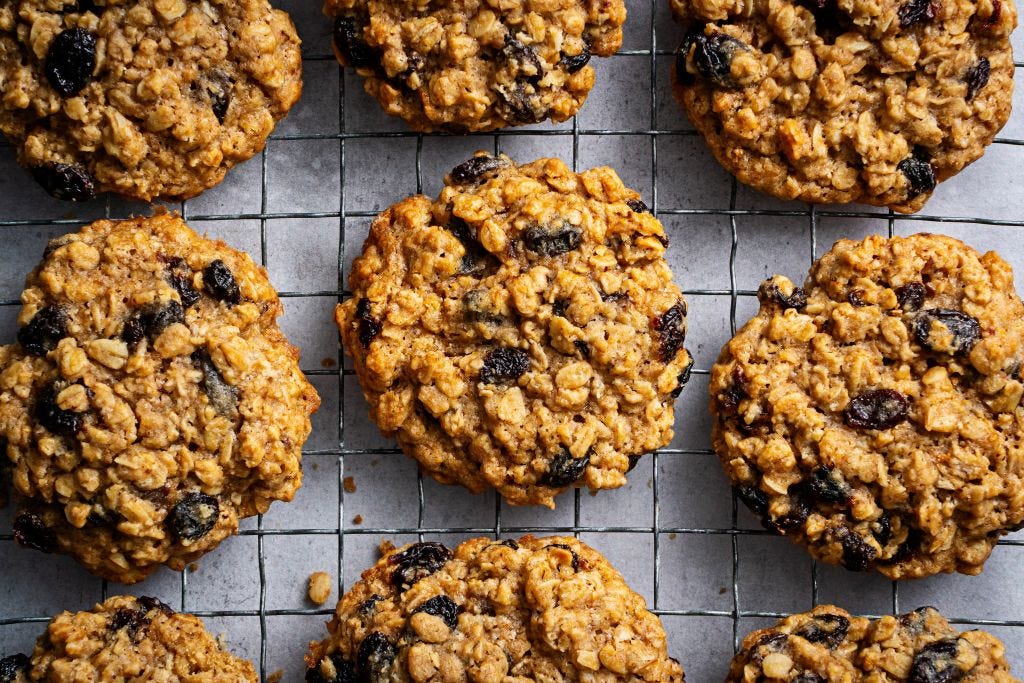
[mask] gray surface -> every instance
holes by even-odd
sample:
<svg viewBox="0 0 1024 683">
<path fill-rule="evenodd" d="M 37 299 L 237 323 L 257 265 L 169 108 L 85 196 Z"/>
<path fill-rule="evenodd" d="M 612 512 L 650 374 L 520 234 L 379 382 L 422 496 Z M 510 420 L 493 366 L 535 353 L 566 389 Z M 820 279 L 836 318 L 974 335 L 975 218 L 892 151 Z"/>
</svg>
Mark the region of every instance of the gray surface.
<svg viewBox="0 0 1024 683">
<path fill-rule="evenodd" d="M 1024 222 L 1018 171 L 1024 161 L 1024 114 L 1015 116 L 986 158 L 941 187 L 920 217 L 896 217 L 872 207 L 816 207 L 780 202 L 739 186 L 717 165 L 667 93 L 667 73 L 680 30 L 668 20 L 664 0 L 627 0 L 631 15 L 623 54 L 596 64 L 599 82 L 578 120 L 497 135 L 458 137 L 410 135 L 400 122 L 385 117 L 349 73 L 342 77 L 328 53 L 328 26 L 313 0 L 282 2 L 292 13 L 304 38 L 306 94 L 261 156 L 234 170 L 222 185 L 181 207 L 192 226 L 247 250 L 266 266 L 285 297 L 284 331 L 303 349 L 303 361 L 324 401 L 307 448 L 305 485 L 292 505 L 278 504 L 182 577 L 164 569 L 130 592 L 159 596 L 176 608 L 196 611 L 242 655 L 253 659 L 265 675 L 283 668 L 286 681 L 300 680 L 306 642 L 321 637 L 328 609 L 317 609 L 304 599 L 305 578 L 314 570 L 329 571 L 349 586 L 372 561 L 382 537 L 401 544 L 421 536 L 452 542 L 484 533 L 514 536 L 529 531 L 576 533 L 606 554 L 663 617 L 672 647 L 694 683 L 721 680 L 737 636 L 769 622 L 774 614 L 832 601 L 863 614 L 879 614 L 933 603 L 959 622 L 1017 622 L 992 629 L 1005 640 L 1017 675 L 1024 675 L 1024 590 L 1016 579 L 1024 554 L 1018 540 L 1000 545 L 979 577 L 945 576 L 897 586 L 880 578 L 816 564 L 785 539 L 766 536 L 745 509 L 735 513 L 729 489 L 708 443 L 706 371 L 737 320 L 741 323 L 757 308 L 750 292 L 764 276 L 778 271 L 801 280 L 812 258 L 840 237 L 925 230 L 955 235 L 982 249 L 998 248 L 1024 274 L 1024 250 L 1016 236 Z M 607 162 L 656 207 L 673 241 L 668 255 L 691 304 L 689 345 L 699 369 L 678 403 L 677 434 L 669 448 L 641 463 L 622 491 L 563 495 L 557 510 L 509 508 L 489 494 L 477 496 L 418 477 L 415 469 L 371 424 L 353 375 L 338 371 L 339 351 L 331 310 L 339 295 L 339 262 L 346 268 L 360 248 L 373 212 L 414 191 L 437 192 L 443 173 L 476 149 L 504 150 L 522 161 L 555 154 L 582 168 Z M 48 616 L 63 609 L 82 609 L 125 589 L 93 579 L 69 560 L 17 549 L 9 536 L 9 508 L 0 512 L 0 656 L 28 649 Z M 147 208 L 117 199 L 76 206 L 50 200 L 21 173 L 7 148 L 0 150 L 0 222 L 8 222 L 0 255 L 0 342 L 12 340 L 20 284 L 48 239 L 104 214 L 119 218 Z M 353 476 L 358 490 L 342 494 L 340 482 Z"/>
</svg>

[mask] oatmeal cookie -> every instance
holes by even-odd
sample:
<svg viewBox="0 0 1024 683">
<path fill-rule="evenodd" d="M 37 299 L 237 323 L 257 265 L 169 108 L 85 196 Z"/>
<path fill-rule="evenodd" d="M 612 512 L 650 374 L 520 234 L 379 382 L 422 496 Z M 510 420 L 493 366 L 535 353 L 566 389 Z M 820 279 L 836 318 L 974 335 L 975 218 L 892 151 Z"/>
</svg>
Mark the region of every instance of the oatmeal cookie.
<svg viewBox="0 0 1024 683">
<path fill-rule="evenodd" d="M 88 200 L 105 191 L 139 199 L 185 199 L 219 183 L 229 169 L 259 152 L 278 120 L 284 117 L 301 93 L 301 59 L 297 34 L 288 14 L 272 9 L 267 0 L 93 0 L 0 0 L 0 129 L 17 151 L 19 161 L 45 190 L 57 198 L 76 201 Z"/>
<path fill-rule="evenodd" d="M 909 213 L 920 210 L 939 182 L 950 178 L 979 157 L 1010 117 L 1014 72 L 1009 36 L 1017 22 L 1013 0 L 752 0 L 746 4 L 729 0 L 669 0 L 675 14 L 690 26 L 678 51 L 674 77 L 677 97 L 721 164 L 743 182 L 777 197 L 812 202 L 863 202 Z"/>
<path fill-rule="evenodd" d="M 934 608 L 925 607 L 900 616 L 886 616 L 874 621 L 852 616 L 838 607 L 823 604 L 809 612 L 780 619 L 775 626 L 749 633 L 732 662 L 727 683 L 753 683 L 757 681 L 783 681 L 799 683 L 878 681 L 914 683 L 1020 683 L 1010 673 L 1002 642 L 991 634 L 978 630 L 958 632 Z"/>
<path fill-rule="evenodd" d="M 431 3 L 408 0 L 325 0 L 324 11 L 334 22 L 334 50 L 341 64 L 352 67 L 365 79 L 364 88 L 389 114 L 403 118 L 415 130 L 485 131 L 549 120 L 561 123 L 577 113 L 593 86 L 596 74 L 588 62 L 593 55 L 607 57 L 617 52 L 622 42 L 626 8 L 623 0 L 547 0 L 542 3 L 524 0 L 447 0 Z"/>
<path fill-rule="evenodd" d="M 543 159 L 523 166 L 481 153 L 452 170 L 437 201 L 417 195 L 392 206 L 377 218 L 349 277 L 353 297 L 337 308 L 336 317 L 376 423 L 430 474 L 443 483 L 460 483 L 475 492 L 494 487 L 509 503 L 554 505 L 553 497 L 568 487 L 584 484 L 594 490 L 622 486 L 639 457 L 671 441 L 675 399 L 689 376 L 692 359 L 684 347 L 687 307 L 663 257 L 668 241 L 658 220 L 609 167 L 575 174 L 558 159 Z"/>
<path fill-rule="evenodd" d="M 195 616 L 176 613 L 156 598 L 121 596 L 111 598 L 91 610 L 76 613 L 64 612 L 51 620 L 44 635 L 39 638 L 31 656 L 16 655 L 0 660 L 0 682 L 29 683 L 37 681 L 154 681 L 202 683 L 255 683 L 258 679 L 252 664 L 227 652 L 205 628 L 203 622 Z"/>
<path fill-rule="evenodd" d="M 13 533 L 22 546 L 72 555 L 90 571 L 123 584 L 139 581 L 163 563 L 179 571 L 237 531 L 239 520 L 265 511 L 274 500 L 290 500 L 301 483 L 301 448 L 310 431 L 310 417 L 320 399 L 298 368 L 298 351 L 288 343 L 275 323 L 283 308 L 265 273 L 245 254 L 195 234 L 177 216 L 162 214 L 124 221 L 99 221 L 49 243 L 41 264 L 27 277 L 16 344 L 0 347 L 0 435 L 13 466 L 13 486 L 21 498 Z"/>
<path fill-rule="evenodd" d="M 449 681 L 598 681 L 682 683 L 684 674 L 678 662 L 667 655 L 666 637 L 658 617 L 647 610 L 644 599 L 629 588 L 619 573 L 596 551 L 572 537 L 535 538 L 528 536 L 517 541 L 480 538 L 461 543 L 454 551 L 436 542 L 417 543 L 398 550 L 391 548 L 338 603 L 326 640 L 311 644 L 306 680 L 315 683 L 363 680 L 408 680 L 418 683 Z"/>
<path fill-rule="evenodd" d="M 982 256 L 956 239 L 922 233 L 906 238 L 870 237 L 860 242 L 841 240 L 813 266 L 803 289 L 777 275 L 759 287 L 760 310 L 723 349 L 710 377 L 713 445 L 739 496 L 770 528 L 806 546 L 816 558 L 856 570 L 874 569 L 895 580 L 953 571 L 977 575 L 1000 536 L 1024 524 L 1024 412 L 1021 370 L 1024 359 L 1024 305 L 1015 293 L 1011 267 L 992 251 Z"/>
</svg>

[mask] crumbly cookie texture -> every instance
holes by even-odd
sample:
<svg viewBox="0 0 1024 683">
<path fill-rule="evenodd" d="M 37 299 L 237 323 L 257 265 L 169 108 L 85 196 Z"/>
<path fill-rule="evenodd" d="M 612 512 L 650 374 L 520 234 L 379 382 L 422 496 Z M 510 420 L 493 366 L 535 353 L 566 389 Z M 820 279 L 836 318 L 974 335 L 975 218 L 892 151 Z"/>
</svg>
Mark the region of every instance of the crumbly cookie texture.
<svg viewBox="0 0 1024 683">
<path fill-rule="evenodd" d="M 719 161 L 742 181 L 777 197 L 813 202 L 863 202 L 909 213 L 920 210 L 936 186 L 979 158 L 1009 117 L 1012 98 L 1014 70 L 1009 37 L 1017 22 L 1013 0 L 871 0 L 669 0 L 675 14 L 691 26 L 676 55 L 675 86 L 679 100 Z"/>
<path fill-rule="evenodd" d="M 306 680 L 315 683 L 363 680 L 407 680 L 419 683 L 454 681 L 525 683 L 529 681 L 634 682 L 683 683 L 683 672 L 678 662 L 667 655 L 666 637 L 659 619 L 646 609 L 646 604 L 598 552 L 572 537 L 526 538 L 517 541 L 480 538 L 464 542 L 453 551 L 438 543 L 426 542 L 389 550 L 339 602 L 333 619 L 328 624 L 329 638 L 311 645 Z"/>
<path fill-rule="evenodd" d="M 593 86 L 596 74 L 588 62 L 592 55 L 606 57 L 616 53 L 622 42 L 626 8 L 623 0 L 455 0 L 428 4 L 415 0 L 326 0 L 323 11 L 334 20 L 334 48 L 339 61 L 364 76 L 366 92 L 377 100 L 387 113 L 405 119 L 414 130 L 483 131 L 550 120 L 561 123 L 577 113 Z"/>
<path fill-rule="evenodd" d="M 444 483 L 459 483 L 476 492 L 494 487 L 509 503 L 554 505 L 553 496 L 569 487 L 584 484 L 594 490 L 622 486 L 639 457 L 671 441 L 675 398 L 688 378 L 692 360 L 684 347 L 686 305 L 663 257 L 668 241 L 660 223 L 609 167 L 575 174 L 557 159 L 543 159 L 523 166 L 481 153 L 452 170 L 437 201 L 418 195 L 394 205 L 377 218 L 349 277 L 353 297 L 337 308 L 336 317 L 376 423 L 430 474 Z"/>
<path fill-rule="evenodd" d="M 977 575 L 1000 536 L 1024 524 L 1022 365 L 1024 358 L 1024 305 L 1015 293 L 1011 267 L 992 251 L 982 256 L 956 239 L 922 233 L 906 238 L 870 237 L 860 242 L 841 240 L 813 266 L 803 290 L 777 275 L 759 289 L 760 311 L 726 344 L 710 375 L 713 445 L 739 496 L 772 529 L 807 547 L 816 558 L 856 570 L 874 569 L 896 580 L 953 571 Z"/>
<path fill-rule="evenodd" d="M 278 120 L 284 117 L 301 93 L 301 58 L 296 30 L 286 13 L 272 9 L 267 0 L 92 0 L 5 0 L 0 3 L 0 129 L 16 149 L 19 161 L 49 193 L 64 200 L 87 200 L 104 191 L 139 199 L 185 199 L 219 183 L 230 168 L 259 152 Z"/>
<path fill-rule="evenodd" d="M 169 683 L 255 683 L 258 679 L 252 664 L 225 651 L 197 617 L 186 614 L 178 614 L 157 599 L 148 597 L 117 596 L 109 599 L 92 610 L 75 613 L 64 612 L 51 620 L 45 633 L 39 639 L 31 656 L 13 655 L 0 661 L 0 680 L 16 683 L 28 683 L 36 681 L 159 681 Z"/>
<path fill-rule="evenodd" d="M 1020 683 L 1010 673 L 1002 642 L 990 634 L 979 630 L 958 632 L 933 608 L 925 607 L 900 616 L 886 616 L 874 621 L 852 616 L 838 607 L 824 604 L 809 612 L 780 619 L 774 627 L 751 632 L 744 640 L 741 649 L 732 661 L 727 683 L 787 682 L 808 683 L 875 681 L 897 683 L 932 683 L 957 681 L 963 683 Z"/>
<path fill-rule="evenodd" d="M 23 546 L 72 555 L 94 574 L 125 583 L 137 582 L 164 563 L 179 571 L 237 531 L 239 519 L 267 511 L 273 500 L 290 500 L 301 483 L 301 448 L 311 429 L 309 416 L 319 406 L 319 398 L 298 368 L 298 351 L 286 341 L 275 322 L 283 308 L 264 271 L 244 253 L 194 234 L 176 215 L 161 214 L 124 221 L 99 221 L 49 243 L 41 264 L 27 277 L 16 344 L 0 347 L 0 435 L 13 466 L 13 487 L 22 498 L 14 524 L 15 537 Z"/>
</svg>

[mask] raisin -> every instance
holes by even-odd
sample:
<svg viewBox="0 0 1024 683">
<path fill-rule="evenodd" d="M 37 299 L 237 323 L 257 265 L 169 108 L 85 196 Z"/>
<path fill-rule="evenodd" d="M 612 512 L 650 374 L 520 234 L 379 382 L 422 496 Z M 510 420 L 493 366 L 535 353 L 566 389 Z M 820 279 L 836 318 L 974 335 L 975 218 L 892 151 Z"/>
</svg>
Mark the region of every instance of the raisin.
<svg viewBox="0 0 1024 683">
<path fill-rule="evenodd" d="M 568 303 L 566 299 L 560 298 L 554 301 L 552 305 L 552 315 L 565 318 L 567 315 L 567 307 Z"/>
<path fill-rule="evenodd" d="M 361 683 L 385 683 L 391 680 L 389 673 L 391 665 L 397 654 L 396 648 L 383 633 L 374 630 L 360 644 L 357 655 L 357 669 Z"/>
<path fill-rule="evenodd" d="M 927 295 L 927 290 L 925 285 L 921 282 L 914 281 L 896 288 L 895 292 L 899 306 L 905 310 L 914 311 L 920 309 Z"/>
<path fill-rule="evenodd" d="M 522 240 L 527 250 L 540 256 L 553 257 L 569 252 L 578 248 L 582 241 L 582 233 L 581 229 L 566 222 L 562 221 L 559 226 L 546 228 L 538 225 L 532 225 L 522 232 Z"/>
<path fill-rule="evenodd" d="M 679 396 L 690 379 L 695 362 L 691 356 L 687 365 L 677 377 L 677 387 L 671 392 L 670 396 L 674 399 Z"/>
<path fill-rule="evenodd" d="M 159 611 L 166 616 L 170 616 L 174 614 L 174 610 L 169 606 L 157 598 L 148 596 L 142 596 L 138 598 L 138 603 L 144 607 L 147 612 L 155 610 Z"/>
<path fill-rule="evenodd" d="M 168 518 L 169 525 L 175 536 L 181 541 L 187 544 L 195 542 L 207 535 L 215 526 L 220 513 L 220 506 L 217 498 L 200 492 L 191 492 L 184 495 L 180 501 L 172 508 Z"/>
<path fill-rule="evenodd" d="M 30 171 L 33 178 L 48 194 L 57 199 L 76 202 L 91 200 L 97 196 L 96 180 L 82 166 L 75 164 L 68 164 L 56 162 L 50 162 L 45 164 L 31 168 Z"/>
<path fill-rule="evenodd" d="M 856 307 L 864 307 L 870 305 L 863 298 L 864 293 L 863 290 L 851 290 L 847 296 L 847 301 L 852 305 Z"/>
<path fill-rule="evenodd" d="M 607 293 L 601 293 L 601 298 L 603 302 L 614 303 L 629 301 L 629 297 L 627 293 L 619 291 L 621 292 Z"/>
<path fill-rule="evenodd" d="M 228 74 L 218 70 L 214 70 L 208 74 L 205 80 L 205 91 L 211 108 L 219 123 L 223 124 L 230 105 L 234 82 Z"/>
<path fill-rule="evenodd" d="M 839 527 L 835 532 L 835 536 L 842 546 L 842 565 L 851 571 L 865 571 L 877 555 L 877 551 L 861 537 L 846 527 Z"/>
<path fill-rule="evenodd" d="M 808 487 L 812 495 L 823 502 L 835 504 L 847 503 L 850 496 L 850 490 L 847 484 L 836 477 L 832 468 L 824 466 L 817 469 L 812 473 L 808 483 Z"/>
<path fill-rule="evenodd" d="M 957 662 L 958 638 L 948 638 L 925 645 L 914 657 L 909 677 L 908 683 L 955 683 L 961 680 L 963 673 Z"/>
<path fill-rule="evenodd" d="M 49 82 L 62 97 L 70 97 L 78 93 L 91 81 L 96 63 L 96 35 L 79 26 L 62 31 L 52 42 L 46 55 L 44 69 Z"/>
<path fill-rule="evenodd" d="M 758 486 L 750 486 L 742 485 L 733 488 L 738 499 L 742 501 L 754 514 L 760 517 L 765 515 L 768 511 L 769 498 Z"/>
<path fill-rule="evenodd" d="M 232 273 L 222 260 L 218 259 L 211 262 L 203 271 L 204 288 L 210 295 L 219 300 L 233 305 L 239 303 L 241 298 L 239 287 Z"/>
<path fill-rule="evenodd" d="M 507 115 L 512 121 L 524 124 L 530 124 L 540 122 L 546 115 L 547 107 L 537 94 L 535 88 L 527 82 L 517 80 L 510 85 L 499 89 L 498 93 L 502 97 Z"/>
<path fill-rule="evenodd" d="M 455 167 L 449 174 L 450 180 L 461 185 L 478 181 L 484 176 L 509 165 L 506 159 L 485 154 L 481 154 L 473 157 Z"/>
<path fill-rule="evenodd" d="M 84 422 L 83 417 L 80 413 L 63 409 L 58 406 L 57 399 L 60 392 L 55 385 L 51 384 L 39 392 L 34 407 L 33 415 L 37 423 L 56 435 L 68 438 L 74 438 L 82 427 Z"/>
<path fill-rule="evenodd" d="M 28 512 L 23 512 L 17 516 L 13 522 L 13 531 L 15 540 L 22 546 L 48 553 L 54 552 L 56 548 L 56 538 L 54 532 L 46 526 L 43 520 L 38 515 Z"/>
<path fill-rule="evenodd" d="M 912 329 L 916 340 L 924 347 L 933 351 L 942 351 L 956 355 L 966 355 L 981 338 L 981 330 L 979 322 L 974 318 L 960 311 L 949 309 L 927 309 L 920 312 L 913 322 Z M 936 325 L 945 329 L 951 337 L 950 348 L 936 348 L 936 341 L 941 344 L 946 340 L 932 340 L 932 330 Z"/>
<path fill-rule="evenodd" d="M 760 287 L 758 291 L 758 298 L 764 303 L 774 302 L 786 309 L 802 309 L 807 303 L 807 296 L 804 290 L 798 287 L 794 287 L 790 295 L 784 295 L 778 285 L 773 280 L 766 280 Z"/>
<path fill-rule="evenodd" d="M 590 348 L 586 341 L 579 340 L 574 340 L 573 342 L 574 346 L 583 358 L 589 358 L 590 352 Z"/>
<path fill-rule="evenodd" d="M 333 29 L 333 40 L 335 48 L 346 64 L 354 68 L 371 68 L 378 62 L 375 53 L 365 40 L 363 36 L 363 28 L 353 16 L 340 16 L 335 18 Z"/>
<path fill-rule="evenodd" d="M 736 51 L 750 51 L 749 47 L 742 42 L 723 33 L 715 33 L 709 36 L 702 31 L 693 42 L 692 61 L 699 73 L 705 78 L 720 86 L 725 87 L 732 85 L 731 74 L 731 64 Z"/>
<path fill-rule="evenodd" d="M 803 672 L 793 679 L 792 683 L 827 683 L 825 678 L 821 677 L 819 674 L 812 672 Z"/>
<path fill-rule="evenodd" d="M 480 381 L 489 384 L 515 380 L 529 370 L 531 365 L 530 356 L 526 351 L 512 347 L 499 347 L 488 352 L 481 368 L 479 377 Z"/>
<path fill-rule="evenodd" d="M 199 302 L 201 295 L 192 285 L 192 272 L 183 258 L 174 257 L 169 262 L 169 271 L 168 280 L 172 287 L 179 295 L 182 307 L 186 310 Z"/>
<path fill-rule="evenodd" d="M 964 79 L 967 85 L 966 98 L 967 101 L 972 101 L 979 91 L 987 85 L 990 77 L 990 61 L 983 56 L 976 64 L 968 69 Z"/>
<path fill-rule="evenodd" d="M 768 516 L 763 520 L 763 524 L 768 528 L 782 534 L 799 529 L 803 526 L 810 514 L 810 508 L 807 502 L 800 494 L 791 497 L 789 511 L 784 515 L 776 519 L 772 519 Z"/>
<path fill-rule="evenodd" d="M 514 70 L 514 78 L 523 79 L 533 83 L 540 81 L 544 75 L 543 65 L 534 48 L 527 45 L 508 35 L 503 52 L 505 58 Z"/>
<path fill-rule="evenodd" d="M 489 299 L 486 290 L 479 289 L 467 291 L 463 298 L 463 302 L 464 316 L 467 321 L 494 324 L 502 324 L 506 319 L 491 308 Z"/>
<path fill-rule="evenodd" d="M 757 415 L 748 422 L 745 416 L 737 419 L 736 424 L 737 428 L 744 434 L 749 436 L 755 434 L 764 435 L 768 433 L 772 430 L 772 418 L 773 410 L 771 406 L 759 403 L 759 411 Z"/>
<path fill-rule="evenodd" d="M 143 336 L 153 341 L 170 325 L 178 323 L 184 324 L 185 320 L 182 305 L 176 301 L 171 300 L 165 304 L 155 302 L 147 304 L 133 313 L 124 325 L 120 336 L 132 350 L 140 342 Z"/>
<path fill-rule="evenodd" d="M 769 633 L 759 638 L 757 642 L 755 643 L 754 648 L 764 647 L 775 651 L 780 650 L 783 645 L 788 641 L 789 635 L 785 633 Z"/>
<path fill-rule="evenodd" d="M 463 609 L 447 596 L 440 595 L 428 600 L 415 609 L 413 613 L 423 612 L 435 616 L 440 617 L 450 629 L 456 628 L 459 614 Z"/>
<path fill-rule="evenodd" d="M 576 73 L 589 63 L 592 55 L 590 45 L 585 41 L 582 50 L 578 55 L 567 55 L 563 54 L 560 60 L 560 64 L 571 74 Z"/>
<path fill-rule="evenodd" d="M 389 563 L 395 566 L 391 579 L 392 584 L 402 592 L 420 580 L 433 574 L 452 558 L 452 551 L 445 546 L 436 542 L 421 542 L 413 545 L 389 558 Z"/>
<path fill-rule="evenodd" d="M 901 626 L 916 635 L 922 631 L 929 613 L 936 610 L 930 606 L 921 606 L 910 612 L 899 616 L 898 620 Z"/>
<path fill-rule="evenodd" d="M 238 390 L 226 382 L 220 373 L 206 349 L 199 349 L 192 354 L 191 359 L 199 368 L 202 374 L 202 380 L 203 388 L 211 404 L 217 413 L 224 416 L 230 415 L 236 411 L 238 406 Z"/>
<path fill-rule="evenodd" d="M 40 309 L 26 325 L 18 330 L 17 340 L 26 352 L 32 355 L 43 356 L 56 347 L 57 343 L 66 336 L 69 319 L 65 310 L 59 306 L 51 305 Z"/>
<path fill-rule="evenodd" d="M 653 321 L 651 325 L 654 330 L 659 333 L 661 339 L 659 355 L 661 361 L 667 363 L 673 360 L 685 341 L 687 308 L 684 300 L 680 300 Z"/>
<path fill-rule="evenodd" d="M 511 539 L 505 539 L 500 542 L 500 546 L 501 545 L 508 547 L 514 550 L 519 550 L 519 544 L 515 540 Z"/>
<path fill-rule="evenodd" d="M 385 598 L 381 595 L 374 593 L 368 599 L 361 603 L 358 609 L 360 615 L 367 617 L 372 615 L 375 613 L 377 604 Z"/>
<path fill-rule="evenodd" d="M 574 458 L 568 450 L 563 449 L 561 453 L 554 457 L 549 464 L 547 472 L 541 477 L 539 483 L 544 486 L 559 488 L 571 485 L 577 481 L 583 476 L 590 461 L 591 455 L 590 450 L 582 458 Z"/>
<path fill-rule="evenodd" d="M 847 636 L 850 624 L 849 620 L 841 615 L 827 614 L 820 614 L 813 617 L 814 618 L 799 629 L 796 634 L 813 643 L 821 643 L 830 649 L 834 649 L 841 645 Z"/>
<path fill-rule="evenodd" d="M 498 266 L 498 260 L 478 242 L 472 229 L 463 219 L 453 216 L 446 227 L 460 242 L 463 246 L 465 251 L 460 268 L 460 274 L 481 275 L 487 270 L 494 269 Z"/>
<path fill-rule="evenodd" d="M 871 525 L 872 534 L 883 548 L 891 540 L 892 532 L 891 521 L 889 515 L 883 512 L 878 519 L 874 521 Z"/>
<path fill-rule="evenodd" d="M 357 327 L 357 333 L 360 344 L 364 349 L 369 348 L 370 343 L 379 335 L 382 329 L 382 323 L 371 315 L 371 305 L 368 299 L 362 297 L 357 303 L 356 309 Z"/>
<path fill-rule="evenodd" d="M 915 155 L 907 158 L 898 163 L 897 169 L 908 179 L 908 198 L 912 198 L 925 193 L 929 193 L 934 190 L 937 182 L 934 170 L 930 162 Z"/>
<path fill-rule="evenodd" d="M 111 619 L 110 626 L 110 630 L 115 631 L 126 629 L 129 633 L 133 640 L 139 630 L 149 625 L 150 621 L 146 616 L 146 612 L 125 608 L 120 608 L 114 614 Z"/>
<path fill-rule="evenodd" d="M 908 28 L 916 24 L 931 20 L 935 18 L 937 10 L 937 4 L 936 0 L 910 0 L 899 8 L 898 13 L 901 28 Z"/>
<path fill-rule="evenodd" d="M 742 370 L 737 366 L 734 370 L 731 384 L 724 390 L 716 396 L 716 401 L 723 416 L 730 416 L 736 414 L 740 403 L 749 397 L 745 388 L 745 378 L 743 377 Z"/>
<path fill-rule="evenodd" d="M 571 566 L 574 571 L 579 571 L 580 567 L 580 559 L 577 553 L 569 546 L 565 544 L 553 543 L 544 547 L 547 548 L 557 548 L 565 550 L 569 552 L 571 556 Z"/>
<path fill-rule="evenodd" d="M 877 389 L 865 392 L 852 399 L 843 412 L 843 419 L 848 426 L 864 429 L 889 429 L 901 423 L 907 418 L 910 406 L 908 398 L 893 389 Z"/>
<path fill-rule="evenodd" d="M 641 199 L 631 199 L 626 201 L 626 203 L 633 212 L 638 213 L 653 213 L 646 203 Z"/>
<path fill-rule="evenodd" d="M 358 683 L 358 679 L 355 666 L 339 653 L 335 653 L 324 658 L 320 664 L 306 672 L 305 679 L 306 683 Z"/>
<path fill-rule="evenodd" d="M 30 666 L 30 660 L 25 654 L 14 654 L 0 660 L 0 683 L 15 683 L 19 673 L 27 673 Z"/>
<path fill-rule="evenodd" d="M 889 561 L 893 563 L 898 563 L 912 558 L 920 549 L 923 543 L 925 537 L 923 532 L 919 529 L 915 528 L 910 528 L 905 539 L 900 545 L 892 556 Z"/>
</svg>

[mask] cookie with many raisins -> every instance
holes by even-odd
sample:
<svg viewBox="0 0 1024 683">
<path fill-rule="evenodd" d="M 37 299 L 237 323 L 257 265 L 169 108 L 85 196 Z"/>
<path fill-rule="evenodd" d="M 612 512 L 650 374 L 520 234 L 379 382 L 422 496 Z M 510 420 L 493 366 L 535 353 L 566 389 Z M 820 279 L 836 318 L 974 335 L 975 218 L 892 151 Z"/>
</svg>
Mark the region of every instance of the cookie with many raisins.
<svg viewBox="0 0 1024 683">
<path fill-rule="evenodd" d="M 807 547 L 816 558 L 855 570 L 874 570 L 896 580 L 954 571 L 977 575 L 1001 535 L 1024 525 L 1024 463 L 1017 455 L 1024 428 L 1021 369 L 1024 358 L 1024 306 L 1015 291 L 1011 267 L 992 251 L 983 256 L 956 239 L 920 233 L 906 238 L 870 237 L 860 242 L 841 240 L 815 263 L 802 289 L 779 275 L 765 282 L 759 289 L 760 311 L 724 347 L 710 377 L 713 445 L 741 500 L 771 529 Z"/>
<path fill-rule="evenodd" d="M 557 159 L 544 159 L 518 167 L 509 158 L 479 154 L 452 170 L 438 199 L 413 196 L 388 209 L 375 220 L 350 276 L 351 298 L 337 308 L 336 318 L 375 422 L 431 475 L 444 483 L 460 483 L 475 492 L 494 487 L 509 503 L 554 505 L 554 496 L 569 487 L 585 485 L 595 490 L 622 486 L 639 457 L 667 444 L 672 436 L 675 400 L 689 376 L 692 359 L 685 349 L 686 305 L 664 258 L 668 241 L 660 222 L 609 167 L 576 174 Z"/>
<path fill-rule="evenodd" d="M 616 53 L 622 42 L 626 8 L 624 0 L 558 0 L 541 3 L 524 0 L 505 0 L 500 3 L 459 0 L 425 3 L 414 0 L 325 0 L 324 13 L 333 20 L 333 46 L 340 63 L 355 69 L 364 79 L 364 88 L 388 114 L 403 118 L 414 130 L 485 131 L 549 120 L 561 123 L 577 113 L 595 82 L 595 72 L 588 63 L 593 56 L 606 57 Z"/>
<path fill-rule="evenodd" d="M 259 152 L 276 124 L 296 102 L 301 92 L 301 60 L 298 37 L 289 17 L 263 0 L 141 0 L 130 2 L 62 0 L 10 0 L 0 4 L 0 130 L 16 149 L 19 162 L 51 196 L 81 202 L 106 191 L 137 199 L 186 199 L 220 183 L 228 170 Z"/>
<path fill-rule="evenodd" d="M 689 28 L 676 54 L 674 82 L 677 98 L 722 165 L 743 182 L 777 197 L 819 203 L 862 202 L 908 213 L 920 210 L 937 186 L 980 157 L 1010 116 L 1014 69 L 1009 38 L 1017 20 L 1013 0 L 968 0 L 961 2 L 930 0 L 760 0 L 747 4 L 723 0 L 669 0 L 674 12 Z"/>
<path fill-rule="evenodd" d="M 733 658 L 726 683 L 754 681 L 804 683 L 849 682 L 867 680 L 900 683 L 1020 683 L 1011 674 L 1003 643 L 993 635 L 979 630 L 958 632 L 934 608 L 924 607 L 904 615 L 883 617 L 874 621 L 854 616 L 835 606 L 821 605 L 811 611 L 782 618 L 772 627 L 754 631 L 744 638 L 741 649 Z"/>
<path fill-rule="evenodd" d="M 252 664 L 231 654 L 208 632 L 200 618 L 186 614 L 179 614 L 157 599 L 149 597 L 118 596 L 109 599 L 90 610 L 76 613 L 64 612 L 53 618 L 30 656 L 15 654 L 0 660 L 0 681 L 7 683 L 27 683 L 47 681 L 133 681 L 139 680 L 182 681 L 205 681 L 211 683 L 257 683 L 258 677 Z"/>
<path fill-rule="evenodd" d="M 290 500 L 301 483 L 301 448 L 310 431 L 310 417 L 320 400 L 298 368 L 298 351 L 287 342 L 276 324 L 283 308 L 264 271 L 245 254 L 195 234 L 176 215 L 160 214 L 126 221 L 99 221 L 49 243 L 41 263 L 27 278 L 16 343 L 0 347 L 0 442 L 5 442 L 19 507 L 13 523 L 15 539 L 24 547 L 71 555 L 93 573 L 118 582 L 135 583 L 164 564 L 179 571 L 237 531 L 239 519 L 265 512 L 274 500 Z"/>
<path fill-rule="evenodd" d="M 574 538 L 527 536 L 517 541 L 480 538 L 464 542 L 453 551 L 438 542 L 415 543 L 398 550 L 390 547 L 339 602 L 324 641 L 311 644 L 306 681 L 317 683 L 349 681 L 413 681 L 417 683 L 441 683 L 445 681 L 619 681 L 625 683 L 683 683 L 681 665 L 667 654 L 667 641 L 661 622 L 600 553 Z"/>
</svg>

